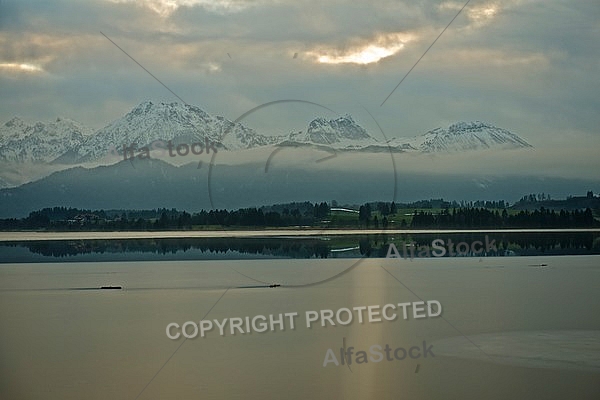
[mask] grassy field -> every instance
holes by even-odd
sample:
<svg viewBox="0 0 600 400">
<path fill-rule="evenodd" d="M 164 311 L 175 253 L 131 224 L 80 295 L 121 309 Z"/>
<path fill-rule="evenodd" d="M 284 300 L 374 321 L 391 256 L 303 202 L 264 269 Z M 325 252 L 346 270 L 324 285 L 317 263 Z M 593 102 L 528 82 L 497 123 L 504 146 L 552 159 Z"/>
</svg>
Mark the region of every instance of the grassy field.
<svg viewBox="0 0 600 400">
<path fill-rule="evenodd" d="M 398 229 L 410 227 L 414 212 L 422 212 L 431 213 L 435 215 L 439 214 L 445 209 L 437 208 L 399 208 L 395 214 L 387 215 L 388 223 L 388 228 L 396 228 Z M 333 228 L 364 228 L 360 225 L 358 213 L 343 211 L 331 211 L 328 219 L 324 220 L 321 226 Z M 379 228 L 383 227 L 382 223 L 384 216 L 378 211 L 371 212 L 371 221 L 369 227 L 374 228 L 373 221 L 375 215 L 379 223 Z M 519 210 L 506 209 L 509 215 L 515 215 L 519 213 Z M 489 211 L 502 213 L 504 209 L 489 209 Z"/>
</svg>

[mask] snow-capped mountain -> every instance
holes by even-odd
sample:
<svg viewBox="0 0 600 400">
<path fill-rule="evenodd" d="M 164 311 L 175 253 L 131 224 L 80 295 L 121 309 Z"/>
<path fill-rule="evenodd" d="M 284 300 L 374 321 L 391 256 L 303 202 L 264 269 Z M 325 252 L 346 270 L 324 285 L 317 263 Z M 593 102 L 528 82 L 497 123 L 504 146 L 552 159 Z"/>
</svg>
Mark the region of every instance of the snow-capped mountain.
<svg viewBox="0 0 600 400">
<path fill-rule="evenodd" d="M 15 117 L 0 127 L 0 161 L 66 164 L 76 164 L 99 160 L 109 154 L 122 156 L 123 147 L 135 144 L 138 150 L 155 142 L 172 140 L 173 144 L 209 141 L 221 150 L 235 151 L 269 145 L 314 146 L 344 151 L 380 152 L 385 151 L 426 153 L 468 151 L 496 148 L 500 149 L 532 147 L 527 142 L 511 132 L 480 121 L 455 123 L 447 128 L 436 128 L 420 136 L 409 138 L 395 138 L 386 143 L 377 140 L 348 115 L 334 119 L 316 118 L 309 123 L 305 131 L 291 133 L 286 136 L 265 136 L 239 123 L 234 123 L 221 116 L 212 116 L 196 106 L 177 103 L 154 103 L 146 100 L 125 115 L 92 134 L 91 130 L 72 120 L 60 118 L 53 122 L 39 122 L 31 125 Z"/>
<path fill-rule="evenodd" d="M 237 150 L 251 148 L 275 143 L 276 139 L 258 134 L 253 130 L 238 123 L 234 123 L 220 116 L 212 116 L 196 106 L 177 103 L 154 103 L 149 100 L 140 104 L 123 117 L 116 120 L 95 133 L 92 137 L 75 150 L 77 162 L 83 162 L 96 160 L 115 150 L 122 155 L 123 146 L 129 146 L 135 143 L 138 149 L 159 140 L 166 141 L 171 140 L 175 143 L 209 142 L 216 143 L 216 147 L 227 150 Z"/>
<path fill-rule="evenodd" d="M 310 122 L 306 132 L 301 132 L 291 133 L 288 138 L 288 144 L 307 144 L 322 145 L 339 149 L 360 149 L 377 143 L 377 140 L 369 135 L 366 130 L 356 123 L 349 114 L 335 119 L 317 118 Z"/>
<path fill-rule="evenodd" d="M 398 138 L 390 141 L 389 145 L 395 148 L 399 146 L 406 150 L 416 150 L 424 153 L 468 151 L 490 149 L 511 149 L 533 147 L 515 134 L 505 129 L 499 128 L 481 121 L 475 121 L 473 122 L 459 122 L 451 125 L 447 128 L 437 128 L 427 132 L 423 135 L 412 138 Z"/>
<path fill-rule="evenodd" d="M 113 164 L 123 159 L 123 146 L 129 147 L 134 143 L 137 150 L 158 143 L 158 147 L 164 149 L 165 142 L 171 140 L 174 145 L 208 141 L 220 151 L 236 151 L 265 146 L 299 146 L 314 147 L 325 150 L 368 153 L 393 152 L 431 153 L 523 148 L 532 147 L 527 142 L 511 132 L 483 122 L 458 122 L 446 128 L 437 128 L 419 136 L 408 138 L 395 138 L 387 142 L 378 141 L 348 115 L 334 119 L 316 118 L 308 123 L 306 130 L 282 136 L 264 136 L 239 123 L 234 123 L 223 117 L 210 115 L 196 106 L 174 103 L 155 103 L 147 101 L 138 105 L 125 115 L 95 132 L 70 119 L 60 118 L 52 122 L 38 122 L 33 125 L 15 117 L 0 127 L 0 188 L 16 186 L 42 178 L 53 172 L 83 163 L 99 164 Z"/>
<path fill-rule="evenodd" d="M 325 146 L 339 150 L 356 150 L 372 152 L 390 151 L 399 152 L 417 152 L 426 153 L 471 151 L 497 148 L 506 149 L 533 147 L 518 136 L 509 131 L 480 121 L 455 123 L 446 128 L 436 128 L 420 136 L 395 138 L 384 144 L 368 134 L 366 130 L 357 124 L 349 115 L 332 120 L 327 120 L 323 118 L 317 118 L 310 123 L 307 131 L 290 134 L 287 141 L 280 144 Z"/>
<path fill-rule="evenodd" d="M 72 149 L 79 146 L 89 138 L 92 130 L 75 121 L 64 118 L 59 118 L 51 122 L 38 122 L 34 124 L 30 124 L 16 117 L 0 126 L 0 160 L 11 162 L 30 162 L 37 163 L 50 162 Z"/>
</svg>

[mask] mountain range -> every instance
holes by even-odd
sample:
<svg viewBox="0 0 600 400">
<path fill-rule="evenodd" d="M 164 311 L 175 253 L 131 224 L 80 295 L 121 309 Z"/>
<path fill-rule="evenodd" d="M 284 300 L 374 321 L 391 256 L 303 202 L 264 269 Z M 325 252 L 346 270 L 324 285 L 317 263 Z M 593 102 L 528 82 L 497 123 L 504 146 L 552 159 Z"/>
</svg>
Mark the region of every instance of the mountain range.
<svg viewBox="0 0 600 400">
<path fill-rule="evenodd" d="M 213 116 L 196 106 L 177 103 L 156 103 L 146 100 L 134 108 L 124 116 L 95 131 L 69 119 L 59 118 L 54 122 L 29 124 L 16 117 L 0 127 L 0 161 L 23 163 L 48 163 L 72 165 L 97 161 L 109 154 L 123 154 L 123 147 L 135 143 L 138 149 L 150 145 L 157 140 L 171 141 L 175 144 L 208 140 L 222 150 L 235 151 L 266 146 L 313 146 L 341 151 L 355 151 L 378 152 L 384 151 L 429 153 L 470 151 L 486 149 L 506 149 L 532 147 L 525 140 L 507 130 L 480 121 L 455 123 L 446 128 L 436 128 L 422 135 L 410 138 L 395 138 L 386 142 L 378 140 L 370 134 L 348 114 L 335 119 L 317 118 L 309 123 L 306 130 L 279 136 L 262 135 L 253 129 L 219 116 Z"/>
<path fill-rule="evenodd" d="M 51 162 L 85 142 L 93 138 L 93 130 L 75 121 L 63 118 L 59 118 L 51 122 L 38 122 L 34 124 L 29 124 L 17 117 L 15 117 L 0 127 L 0 160 L 21 163 L 25 162 L 42 163 Z"/>
<path fill-rule="evenodd" d="M 483 122 L 460 122 L 410 138 L 377 139 L 347 114 L 332 119 L 315 118 L 302 130 L 276 136 L 263 135 L 251 128 L 220 116 L 214 116 L 193 105 L 145 101 L 120 118 L 95 131 L 73 120 L 62 118 L 49 122 L 28 123 L 15 117 L 0 127 L 0 218 L 26 216 L 29 212 L 46 207 L 62 206 L 89 209 L 148 209 L 164 207 L 193 210 L 216 208 L 233 208 L 299 201 L 321 201 L 335 199 L 351 203 L 391 199 L 397 191 L 407 200 L 432 196 L 461 199 L 476 198 L 509 198 L 526 192 L 526 188 L 544 187 L 540 192 L 556 188 L 556 194 L 565 188 L 574 192 L 590 187 L 588 182 L 539 179 L 533 174 L 517 181 L 509 176 L 484 178 L 474 175 L 442 175 L 417 169 L 395 168 L 394 159 L 403 160 L 402 154 L 417 155 L 437 153 L 457 153 L 462 164 L 465 152 L 478 157 L 478 151 L 529 148 L 529 144 L 514 133 Z M 192 162 L 185 158 L 158 157 L 123 159 L 123 147 L 135 144 L 138 150 L 146 146 L 152 147 L 157 141 L 171 141 L 173 145 L 212 142 L 221 154 L 215 165 L 203 166 L 210 158 L 195 157 Z M 324 157 L 325 153 L 341 153 L 342 157 Z M 294 154 L 289 150 L 274 158 L 277 151 L 295 148 Z M 429 158 L 420 160 L 430 165 Z M 411 166 L 417 160 L 411 157 Z"/>
<path fill-rule="evenodd" d="M 265 172 L 264 161 L 239 165 L 215 165 L 212 170 L 204 166 L 197 168 L 197 163 L 189 163 L 178 167 L 158 159 L 136 159 L 131 162 L 123 160 L 111 165 L 85 168 L 79 166 L 56 172 L 44 178 L 17 187 L 0 189 L 0 218 L 26 217 L 31 211 L 58 206 L 85 209 L 138 209 L 175 208 L 192 212 L 215 209 L 233 209 L 299 201 L 321 202 L 334 200 L 355 204 L 361 204 L 368 201 L 414 201 L 425 198 L 478 199 L 501 199 L 512 201 L 529 192 L 551 192 L 563 197 L 570 193 L 581 192 L 581 188 L 598 186 L 596 182 L 573 179 L 530 176 L 501 176 L 484 180 L 478 175 L 459 175 L 419 174 L 409 171 L 397 170 L 397 176 L 382 162 L 379 170 L 337 168 L 333 173 L 326 173 L 316 165 L 276 165 Z M 396 199 L 394 179 L 399 191 Z M 352 160 L 361 159 L 351 155 Z M 339 157 L 325 163 L 335 162 Z"/>
</svg>

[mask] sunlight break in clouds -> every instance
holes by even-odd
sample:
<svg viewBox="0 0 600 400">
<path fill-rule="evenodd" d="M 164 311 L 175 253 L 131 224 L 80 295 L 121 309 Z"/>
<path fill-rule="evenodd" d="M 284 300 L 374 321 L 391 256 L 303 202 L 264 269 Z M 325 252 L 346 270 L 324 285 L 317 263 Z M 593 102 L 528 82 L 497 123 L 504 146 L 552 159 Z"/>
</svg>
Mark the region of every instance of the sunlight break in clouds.
<svg viewBox="0 0 600 400">
<path fill-rule="evenodd" d="M 404 47 L 404 43 L 386 48 L 374 45 L 370 45 L 358 51 L 343 55 L 335 56 L 322 55 L 318 57 L 318 62 L 329 64 L 351 63 L 362 64 L 368 64 L 380 61 L 380 59 L 388 57 L 394 54 Z"/>
<path fill-rule="evenodd" d="M 0 71 L 4 70 L 12 72 L 33 73 L 39 73 L 45 71 L 40 67 L 32 64 L 26 63 L 0 63 Z"/>
<path fill-rule="evenodd" d="M 397 34 L 380 35 L 374 42 L 353 47 L 343 52 L 336 50 L 317 50 L 309 52 L 309 56 L 315 57 L 317 62 L 325 64 L 334 64 L 351 63 L 364 65 L 378 62 L 382 59 L 391 56 L 395 54 L 404 48 L 405 44 L 414 39 L 414 35 L 397 33 Z"/>
</svg>

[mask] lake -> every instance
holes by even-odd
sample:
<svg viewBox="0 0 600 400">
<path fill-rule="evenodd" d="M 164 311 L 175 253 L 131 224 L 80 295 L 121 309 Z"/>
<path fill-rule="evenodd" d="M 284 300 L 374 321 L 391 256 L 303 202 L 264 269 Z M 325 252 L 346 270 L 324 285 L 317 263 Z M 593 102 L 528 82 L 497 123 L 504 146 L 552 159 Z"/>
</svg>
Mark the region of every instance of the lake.
<svg viewBox="0 0 600 400">
<path fill-rule="evenodd" d="M 0 397 L 15 399 L 153 399 L 176 398 L 230 399 L 380 398 L 443 399 L 451 398 L 522 399 L 600 398 L 600 257 L 596 255 L 540 255 L 390 259 L 374 256 L 339 258 L 331 249 L 357 247 L 346 239 L 312 238 L 304 247 L 314 249 L 314 243 L 327 243 L 321 257 L 302 248 L 283 250 L 285 243 L 263 244 L 268 251 L 245 251 L 258 243 L 238 242 L 206 259 L 113 260 L 133 254 L 158 257 L 162 254 L 185 254 L 176 242 L 162 252 L 146 251 L 148 243 L 136 243 L 137 251 L 113 251 L 111 261 L 102 261 L 101 246 L 126 247 L 131 243 L 81 243 L 80 247 L 30 247 L 25 243 L 4 243 L 4 263 L 0 264 Z M 203 337 L 168 339 L 166 325 L 211 320 L 214 326 Z M 274 317 L 274 331 L 259 332 L 247 328 L 246 317 Z M 441 315 L 430 317 L 418 309 L 419 302 L 434 300 L 442 305 Z M 297 313 L 293 330 L 285 316 L 282 331 L 276 321 L 279 314 Z M 241 329 L 219 331 L 217 324 L 230 324 L 237 317 L 242 321 Z M 342 366 L 340 348 L 353 352 L 352 364 Z M 195 242 L 188 248 L 202 255 L 202 248 L 224 244 Z M 348 314 L 342 312 L 340 321 L 334 315 L 342 308 L 354 313 L 352 322 L 342 325 Z M 579 251 L 594 252 L 596 236 L 589 246 L 570 243 Z M 372 250 L 381 248 L 382 239 L 368 238 Z M 309 311 L 316 311 L 319 318 L 306 327 Z M 330 348 L 337 361 L 324 364 Z M 359 364 L 359 351 L 369 353 Z M 104 285 L 123 289 L 97 290 Z M 92 263 L 76 257 L 96 257 Z M 330 309 L 335 326 L 326 318 Z M 274 288 L 264 287 L 272 282 L 282 286 Z M 406 320 L 401 307 L 408 310 Z M 386 343 L 392 351 L 384 352 Z"/>
</svg>

